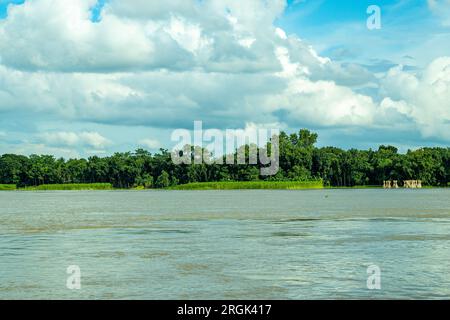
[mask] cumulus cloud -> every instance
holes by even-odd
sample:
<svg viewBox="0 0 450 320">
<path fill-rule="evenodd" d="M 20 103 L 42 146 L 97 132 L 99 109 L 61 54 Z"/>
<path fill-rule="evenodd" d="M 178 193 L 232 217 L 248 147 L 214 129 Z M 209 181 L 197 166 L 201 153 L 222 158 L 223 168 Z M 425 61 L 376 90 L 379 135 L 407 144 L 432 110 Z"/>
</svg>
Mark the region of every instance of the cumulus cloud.
<svg viewBox="0 0 450 320">
<path fill-rule="evenodd" d="M 83 147 L 99 149 L 99 150 L 103 149 L 111 144 L 111 142 L 100 134 L 96 132 L 82 132 L 78 133 L 72 132 L 47 132 L 39 135 L 40 140 L 44 143 L 49 146 L 58 147 Z"/>
<path fill-rule="evenodd" d="M 71 147 L 63 148 L 65 147 L 55 147 L 46 145 L 43 143 L 35 143 L 27 141 L 23 141 L 21 144 L 17 144 L 13 145 L 8 149 L 8 153 L 16 154 L 29 155 L 35 154 L 40 155 L 55 155 L 59 157 L 70 158 L 78 158 L 82 156 L 79 152 Z"/>
<path fill-rule="evenodd" d="M 159 128 L 190 128 L 194 120 L 203 120 L 205 126 L 213 128 L 245 128 L 246 124 L 279 123 L 281 127 L 362 128 L 392 126 L 392 119 L 401 120 L 409 130 L 420 131 L 424 136 L 450 140 L 448 127 L 449 75 L 448 58 L 437 59 L 422 73 L 413 73 L 401 67 L 394 67 L 382 77 L 355 63 L 340 63 L 320 55 L 308 44 L 296 35 L 290 35 L 275 25 L 275 20 L 283 14 L 286 4 L 284 0 L 265 1 L 261 0 L 215 0 L 205 1 L 189 0 L 155 1 L 133 0 L 126 1 L 112 0 L 107 2 L 98 22 L 91 21 L 91 8 L 96 4 L 95 0 L 36 0 L 10 6 L 7 18 L 0 21 L 0 112 L 4 118 L 17 118 L 25 114 L 39 121 L 76 123 L 116 126 L 139 126 Z M 113 143 L 93 130 L 41 133 L 41 142 L 51 146 L 103 150 Z M 165 143 L 145 138 L 139 145 L 154 149 Z M 368 86 L 379 91 L 376 95 L 364 94 L 362 89 Z M 437 1 L 430 1 L 430 7 L 436 6 Z"/>
<path fill-rule="evenodd" d="M 412 74 L 404 71 L 401 66 L 393 68 L 388 72 L 382 83 L 382 88 L 383 92 L 387 97 L 381 106 L 385 109 L 391 109 L 407 117 L 413 121 L 421 133 L 426 137 L 437 137 L 450 142 L 450 57 L 442 57 L 435 60 L 420 74 Z"/>
<path fill-rule="evenodd" d="M 98 149 L 102 149 L 109 145 L 110 141 L 96 132 L 83 132 L 79 134 L 79 136 L 80 140 L 85 144 L 91 147 L 97 148 Z"/>
<path fill-rule="evenodd" d="M 181 70 L 200 68 L 211 71 L 243 72 L 277 68 L 277 61 L 272 59 L 270 53 L 271 41 L 263 36 L 263 31 L 258 29 L 263 25 L 271 27 L 270 22 L 284 9 L 284 2 L 279 0 L 264 4 L 260 1 L 247 1 L 241 4 L 234 1 L 217 1 L 200 2 L 193 0 L 183 1 L 182 5 L 177 6 L 145 1 L 112 1 L 107 3 L 100 23 L 92 23 L 90 10 L 95 4 L 96 0 L 72 0 L 66 1 L 44 0 L 26 1 L 23 5 L 10 7 L 8 18 L 0 23 L 0 48 L 3 64 L 22 70 L 39 70 L 73 72 L 96 72 L 150 70 L 160 69 Z M 251 14 L 258 11 L 265 14 Z M 258 36 L 259 42 L 253 41 Z"/>
<path fill-rule="evenodd" d="M 143 139 L 139 141 L 139 145 L 145 147 L 149 149 L 156 149 L 162 147 L 161 143 L 156 139 L 146 138 L 148 139 Z"/>
<path fill-rule="evenodd" d="M 49 145 L 60 146 L 74 146 L 78 144 L 79 142 L 79 137 L 76 133 L 70 132 L 58 132 L 54 133 L 46 133 L 42 135 L 43 140 Z"/>
<path fill-rule="evenodd" d="M 105 16 L 101 23 L 92 23 L 90 9 L 97 2 L 93 0 L 72 0 L 66 1 L 44 0 L 26 1 L 23 5 L 10 7 L 7 19 L 0 23 L 0 50 L 3 64 L 22 70 L 40 70 L 64 72 L 103 72 L 160 67 L 177 67 L 184 63 L 188 63 L 188 56 L 167 33 L 161 32 L 157 26 L 153 26 L 150 22 L 145 24 L 111 15 Z"/>
</svg>

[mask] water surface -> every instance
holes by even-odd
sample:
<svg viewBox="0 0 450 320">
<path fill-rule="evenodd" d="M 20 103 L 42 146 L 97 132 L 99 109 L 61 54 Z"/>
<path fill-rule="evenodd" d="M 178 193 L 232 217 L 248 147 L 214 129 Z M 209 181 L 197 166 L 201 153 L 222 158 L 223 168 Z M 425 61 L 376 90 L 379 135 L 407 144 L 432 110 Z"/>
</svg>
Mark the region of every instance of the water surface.
<svg viewBox="0 0 450 320">
<path fill-rule="evenodd" d="M 450 189 L 426 189 L 420 190 L 333 190 L 291 191 L 167 191 L 128 192 L 122 191 L 0 192 L 0 299 L 290 299 L 338 299 L 373 298 L 442 299 L 450 297 Z M 382 270 L 382 289 L 375 292 L 367 289 L 367 266 L 377 264 Z M 76 264 L 81 270 L 82 290 L 66 289 L 66 268 Z"/>
</svg>

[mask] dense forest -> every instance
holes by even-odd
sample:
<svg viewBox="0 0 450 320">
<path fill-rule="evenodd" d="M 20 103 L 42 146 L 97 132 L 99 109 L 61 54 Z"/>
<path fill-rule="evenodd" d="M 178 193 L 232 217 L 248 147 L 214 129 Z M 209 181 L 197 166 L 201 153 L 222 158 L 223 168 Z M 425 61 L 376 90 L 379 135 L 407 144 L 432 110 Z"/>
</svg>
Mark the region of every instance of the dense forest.
<svg viewBox="0 0 450 320">
<path fill-rule="evenodd" d="M 0 157 L 0 184 L 15 184 L 19 187 L 35 186 L 46 184 L 87 183 L 110 183 L 117 188 L 129 188 L 141 186 L 147 188 L 162 188 L 195 182 L 236 181 L 272 180 L 281 181 L 305 181 L 322 179 L 327 186 L 351 186 L 382 185 L 383 180 L 398 180 L 421 179 L 425 185 L 436 186 L 447 186 L 450 180 L 450 148 L 424 148 L 402 154 L 393 146 L 381 146 L 376 150 L 344 150 L 333 147 L 315 148 L 318 136 L 303 128 L 299 133 L 289 134 L 282 132 L 279 137 L 280 169 L 276 176 L 261 177 L 259 165 L 195 164 L 173 165 L 170 151 L 162 149 L 156 155 L 140 148 L 134 152 L 117 153 L 109 157 L 94 156 L 87 159 L 57 159 L 50 155 L 32 155 L 28 157 L 20 155 L 5 154 Z"/>
</svg>

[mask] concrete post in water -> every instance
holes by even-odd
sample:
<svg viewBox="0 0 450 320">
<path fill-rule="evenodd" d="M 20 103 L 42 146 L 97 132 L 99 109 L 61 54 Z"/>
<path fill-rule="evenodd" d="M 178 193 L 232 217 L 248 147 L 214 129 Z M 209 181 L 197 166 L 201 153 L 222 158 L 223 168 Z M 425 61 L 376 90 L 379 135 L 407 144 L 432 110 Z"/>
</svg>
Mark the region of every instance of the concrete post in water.
<svg viewBox="0 0 450 320">
<path fill-rule="evenodd" d="M 392 188 L 398 189 L 399 188 L 398 183 L 397 179 L 396 181 L 395 179 L 393 182 Z"/>
<path fill-rule="evenodd" d="M 405 188 L 414 189 L 421 189 L 422 187 L 422 181 L 420 180 L 405 180 L 404 182 L 404 186 Z"/>
</svg>

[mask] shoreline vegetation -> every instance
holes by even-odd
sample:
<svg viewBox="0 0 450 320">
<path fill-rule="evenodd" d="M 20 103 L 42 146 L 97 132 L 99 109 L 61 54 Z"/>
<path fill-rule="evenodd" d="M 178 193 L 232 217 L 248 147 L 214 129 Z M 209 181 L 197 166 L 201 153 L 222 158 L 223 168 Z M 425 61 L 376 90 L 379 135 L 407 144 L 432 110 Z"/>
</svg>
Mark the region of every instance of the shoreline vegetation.
<svg viewBox="0 0 450 320">
<path fill-rule="evenodd" d="M 298 181 L 259 181 L 237 182 L 229 181 L 231 182 L 218 182 L 196 183 L 192 183 L 184 185 L 179 185 L 168 189 L 171 190 L 257 190 L 261 189 L 278 190 L 296 190 L 319 189 L 324 189 L 323 181 L 304 181 L 306 182 Z"/>
<path fill-rule="evenodd" d="M 198 191 L 221 190 L 313 190 L 348 189 L 358 190 L 359 189 L 383 189 L 382 186 L 373 185 L 345 187 L 324 186 L 323 181 L 225 181 L 223 182 L 216 182 L 194 183 L 169 187 L 162 189 L 147 189 L 143 187 L 137 187 L 130 189 L 114 188 L 112 184 L 106 183 L 80 184 L 62 184 L 44 185 L 29 187 L 19 188 L 15 185 L 8 185 L 0 184 L 0 192 L 3 191 L 110 191 L 129 190 L 133 191 L 154 190 L 183 191 Z M 427 189 L 450 188 L 450 183 L 447 187 L 426 186 L 422 189 Z"/>
<path fill-rule="evenodd" d="M 131 152 L 115 153 L 107 157 L 92 156 L 86 159 L 71 159 L 57 158 L 51 155 L 25 155 L 6 154 L 0 155 L 0 190 L 96 190 L 127 189 L 131 190 L 148 189 L 180 190 L 219 189 L 279 189 L 294 188 L 298 189 L 317 188 L 317 181 L 323 181 L 323 188 L 371 188 L 375 186 L 382 186 L 384 181 L 395 180 L 400 182 L 410 180 L 421 180 L 424 187 L 448 187 L 450 180 L 450 147 L 427 147 L 400 153 L 396 147 L 382 145 L 376 150 L 341 149 L 334 147 L 316 147 L 318 135 L 302 128 L 298 133 L 288 134 L 282 131 L 278 137 L 279 169 L 273 176 L 263 176 L 261 170 L 268 165 L 262 165 L 262 161 L 252 161 L 250 150 L 256 151 L 258 155 L 275 152 L 271 140 L 265 146 L 245 145 L 235 149 L 234 154 L 225 155 L 216 160 L 209 151 L 199 146 L 185 146 L 181 152 L 187 152 L 187 159 L 191 154 L 191 163 L 175 164 L 172 160 L 172 153 L 165 149 L 155 153 L 142 149 Z M 243 160 L 241 156 L 245 156 L 244 164 L 238 164 L 238 159 Z M 201 163 L 197 163 L 198 156 L 203 157 Z"/>
<path fill-rule="evenodd" d="M 16 190 L 23 191 L 59 191 L 92 190 L 114 190 L 112 184 L 108 183 L 94 183 L 90 184 L 51 184 L 19 188 Z"/>
<path fill-rule="evenodd" d="M 245 182 L 233 181 L 228 181 L 226 182 L 217 182 L 193 183 L 160 189 L 153 189 L 156 190 L 178 190 L 182 191 L 193 190 L 258 190 L 262 189 L 275 190 L 297 190 L 320 189 L 324 188 L 323 181 L 249 181 Z M 124 189 L 114 188 L 111 184 L 105 183 L 95 183 L 91 184 L 62 184 L 44 185 L 20 188 L 18 188 L 14 185 L 0 185 L 0 191 L 78 191 L 111 190 L 149 190 L 141 187 L 137 187 L 132 189 Z"/>
<path fill-rule="evenodd" d="M 12 191 L 17 189 L 16 185 L 12 184 L 0 184 L 0 191 Z"/>
</svg>

